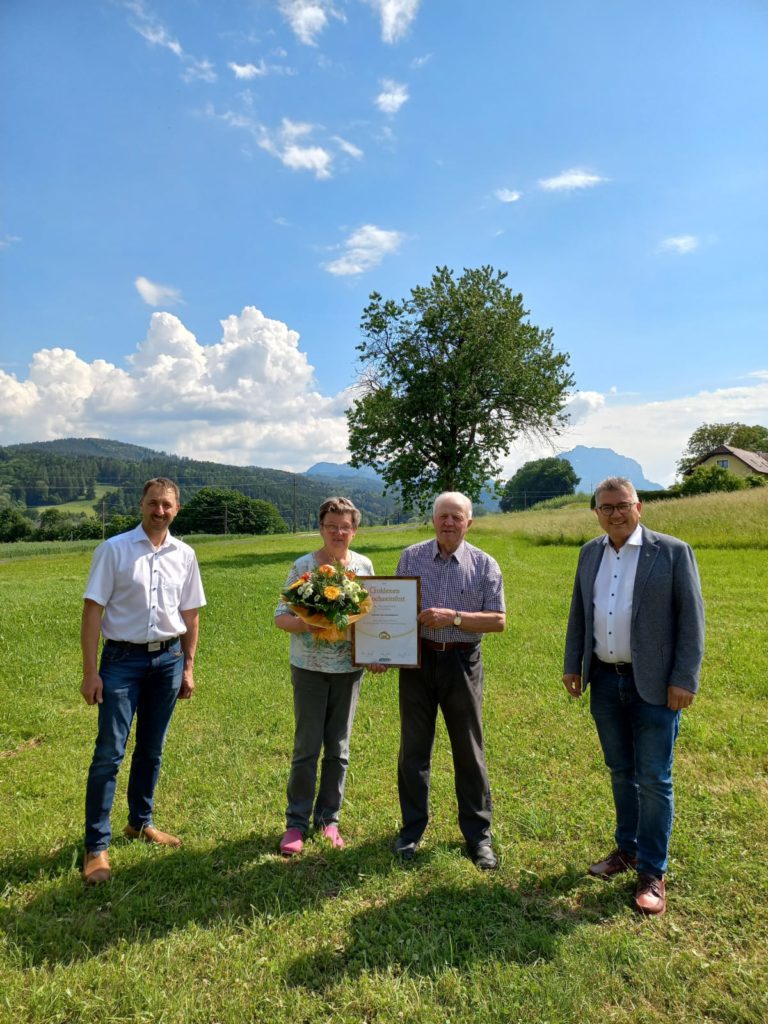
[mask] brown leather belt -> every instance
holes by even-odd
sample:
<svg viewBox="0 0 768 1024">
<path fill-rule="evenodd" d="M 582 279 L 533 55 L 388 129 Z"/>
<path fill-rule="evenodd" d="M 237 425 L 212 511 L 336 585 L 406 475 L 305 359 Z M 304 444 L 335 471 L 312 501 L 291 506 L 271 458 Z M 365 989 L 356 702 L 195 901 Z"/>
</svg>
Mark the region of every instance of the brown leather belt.
<svg viewBox="0 0 768 1024">
<path fill-rule="evenodd" d="M 468 642 L 438 642 L 427 638 L 421 637 L 421 644 L 431 650 L 440 652 L 454 650 L 470 650 L 476 648 L 479 644 Z"/>
</svg>

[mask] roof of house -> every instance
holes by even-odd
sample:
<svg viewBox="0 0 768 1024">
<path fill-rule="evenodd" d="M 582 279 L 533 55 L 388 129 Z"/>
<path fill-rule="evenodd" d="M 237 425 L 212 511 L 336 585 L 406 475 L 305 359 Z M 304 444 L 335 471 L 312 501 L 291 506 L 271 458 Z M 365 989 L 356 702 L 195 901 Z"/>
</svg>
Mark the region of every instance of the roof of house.
<svg viewBox="0 0 768 1024">
<path fill-rule="evenodd" d="M 739 459 L 752 470 L 757 473 L 764 474 L 768 474 L 768 453 L 757 452 L 753 452 L 737 448 L 725 444 L 717 447 L 698 460 L 697 465 L 709 458 L 720 455 L 731 455 Z"/>
</svg>

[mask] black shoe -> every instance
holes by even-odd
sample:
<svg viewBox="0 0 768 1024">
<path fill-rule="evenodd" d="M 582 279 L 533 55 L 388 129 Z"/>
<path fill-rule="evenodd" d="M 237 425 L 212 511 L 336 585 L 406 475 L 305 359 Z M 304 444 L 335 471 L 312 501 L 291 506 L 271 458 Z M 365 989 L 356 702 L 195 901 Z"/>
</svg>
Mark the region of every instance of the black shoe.
<svg viewBox="0 0 768 1024">
<path fill-rule="evenodd" d="M 470 857 L 475 865 L 479 870 L 488 871 L 497 869 L 498 865 L 498 860 L 494 851 L 490 843 L 486 843 L 469 850 Z"/>
<path fill-rule="evenodd" d="M 393 844 L 392 851 L 399 860 L 404 863 L 412 861 L 415 856 L 417 843 L 406 840 L 399 836 Z"/>
</svg>

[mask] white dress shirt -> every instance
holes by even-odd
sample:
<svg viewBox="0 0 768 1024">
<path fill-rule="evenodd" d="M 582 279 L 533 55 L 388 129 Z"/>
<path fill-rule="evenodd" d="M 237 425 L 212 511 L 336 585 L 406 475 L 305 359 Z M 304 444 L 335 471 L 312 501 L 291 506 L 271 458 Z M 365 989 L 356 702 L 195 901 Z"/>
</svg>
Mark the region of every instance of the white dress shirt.
<svg viewBox="0 0 768 1024">
<path fill-rule="evenodd" d="M 609 663 L 631 663 L 631 625 L 633 590 L 642 542 L 642 530 L 639 524 L 619 550 L 615 549 L 606 535 L 604 539 L 604 553 L 595 581 L 593 593 L 594 652 L 601 661 Z"/>
<path fill-rule="evenodd" d="M 186 632 L 186 626 L 180 612 L 201 607 L 206 603 L 195 553 L 190 546 L 168 534 L 160 547 L 155 548 L 141 524 L 134 529 L 106 540 L 95 551 L 84 597 L 104 607 L 102 619 L 102 633 L 106 639 L 145 643 L 172 638 Z"/>
</svg>

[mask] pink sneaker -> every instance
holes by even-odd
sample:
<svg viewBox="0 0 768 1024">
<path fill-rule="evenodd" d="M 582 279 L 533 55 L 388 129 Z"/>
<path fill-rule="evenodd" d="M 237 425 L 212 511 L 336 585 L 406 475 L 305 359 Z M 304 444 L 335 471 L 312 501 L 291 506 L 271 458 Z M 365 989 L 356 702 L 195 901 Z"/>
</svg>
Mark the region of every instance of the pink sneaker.
<svg viewBox="0 0 768 1024">
<path fill-rule="evenodd" d="M 288 828 L 280 840 L 279 847 L 281 853 L 285 856 L 293 856 L 301 853 L 303 846 L 303 836 L 300 830 L 295 828 Z"/>
<path fill-rule="evenodd" d="M 340 834 L 337 825 L 334 824 L 323 827 L 323 834 L 331 843 L 334 848 L 343 849 L 345 845 L 344 840 Z"/>
</svg>

